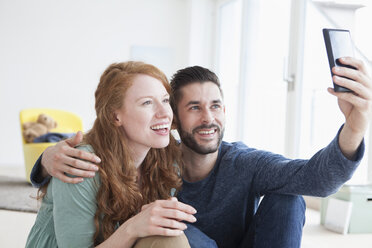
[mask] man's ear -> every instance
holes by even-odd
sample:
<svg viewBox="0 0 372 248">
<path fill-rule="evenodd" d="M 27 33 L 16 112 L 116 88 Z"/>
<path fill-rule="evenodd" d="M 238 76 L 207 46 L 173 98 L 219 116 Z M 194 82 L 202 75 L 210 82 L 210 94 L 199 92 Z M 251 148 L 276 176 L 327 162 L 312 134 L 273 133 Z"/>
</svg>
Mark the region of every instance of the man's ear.
<svg viewBox="0 0 372 248">
<path fill-rule="evenodd" d="M 177 116 L 178 115 L 174 114 L 172 123 L 171 128 L 171 129 L 175 129 L 178 130 L 179 125 L 179 121 Z"/>
</svg>

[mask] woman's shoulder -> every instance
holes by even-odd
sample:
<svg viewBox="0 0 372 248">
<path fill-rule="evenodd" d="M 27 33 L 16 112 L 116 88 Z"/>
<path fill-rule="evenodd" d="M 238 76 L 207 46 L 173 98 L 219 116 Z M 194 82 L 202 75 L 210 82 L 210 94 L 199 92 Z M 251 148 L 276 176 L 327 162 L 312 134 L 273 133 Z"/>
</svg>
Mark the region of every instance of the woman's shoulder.
<svg viewBox="0 0 372 248">
<path fill-rule="evenodd" d="M 100 173 L 96 172 L 94 177 L 87 178 L 83 178 L 83 181 L 79 183 L 74 184 L 62 182 L 60 179 L 54 177 L 51 179 L 53 190 L 57 190 L 68 191 L 71 193 L 87 192 L 91 192 L 95 195 L 97 193 L 101 183 L 99 174 Z M 77 177 L 77 176 L 66 173 L 66 175 L 73 178 Z"/>
<path fill-rule="evenodd" d="M 88 178 L 83 178 L 83 180 L 81 183 L 73 184 L 65 183 L 61 181 L 57 178 L 53 178 L 54 183 L 53 184 L 58 187 L 65 188 L 73 189 L 77 190 L 81 189 L 85 190 L 92 191 L 95 193 L 97 192 L 100 185 L 100 177 L 98 172 L 96 172 L 94 177 Z M 94 150 L 92 146 L 88 144 L 81 144 L 74 148 L 76 148 L 80 150 L 92 153 L 94 153 Z M 73 178 L 77 177 L 77 176 L 66 173 L 66 175 Z"/>
<path fill-rule="evenodd" d="M 89 144 L 81 144 L 77 146 L 74 148 L 85 151 L 92 153 L 94 153 L 94 151 L 93 147 Z"/>
</svg>

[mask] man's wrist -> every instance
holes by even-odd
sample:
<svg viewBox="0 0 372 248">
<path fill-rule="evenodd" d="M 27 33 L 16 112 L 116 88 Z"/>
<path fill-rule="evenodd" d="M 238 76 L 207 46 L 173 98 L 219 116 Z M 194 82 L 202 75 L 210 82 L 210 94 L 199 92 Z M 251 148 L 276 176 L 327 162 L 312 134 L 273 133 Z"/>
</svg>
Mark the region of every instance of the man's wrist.
<svg viewBox="0 0 372 248">
<path fill-rule="evenodd" d="M 364 134 L 355 132 L 345 123 L 340 133 L 338 143 L 339 141 L 339 146 L 344 156 L 350 160 L 355 160 L 355 159 L 357 155 L 358 148 L 359 148 L 363 140 Z"/>
<path fill-rule="evenodd" d="M 50 176 L 48 172 L 46 170 L 42 164 L 40 165 L 42 165 L 41 168 L 41 176 L 44 178 L 48 177 L 49 176 Z"/>
<path fill-rule="evenodd" d="M 35 163 L 32 169 L 30 176 L 31 183 L 32 183 L 34 187 L 40 187 L 44 185 L 49 181 L 50 177 L 48 174 L 45 176 L 43 176 L 42 171 L 41 158 L 42 154 Z"/>
<path fill-rule="evenodd" d="M 45 178 L 50 176 L 50 175 L 46 169 L 45 165 L 46 163 L 45 158 L 44 154 L 45 156 L 45 152 L 48 152 L 49 147 L 48 147 L 41 156 L 40 163 L 40 171 L 41 169 L 40 173 L 42 178 Z"/>
</svg>

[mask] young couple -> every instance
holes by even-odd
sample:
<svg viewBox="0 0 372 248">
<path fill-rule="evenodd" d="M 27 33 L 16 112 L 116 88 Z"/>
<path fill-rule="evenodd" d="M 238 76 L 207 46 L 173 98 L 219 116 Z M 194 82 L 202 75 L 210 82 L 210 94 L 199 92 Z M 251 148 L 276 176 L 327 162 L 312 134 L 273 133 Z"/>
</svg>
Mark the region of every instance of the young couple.
<svg viewBox="0 0 372 248">
<path fill-rule="evenodd" d="M 308 160 L 291 160 L 279 155 L 250 148 L 242 143 L 229 143 L 222 141 L 225 124 L 225 107 L 218 77 L 208 69 L 196 66 L 179 70 L 173 77 L 169 86 L 164 74 L 154 66 L 138 62 L 129 62 L 110 65 L 103 74 L 95 94 L 97 118 L 92 128 L 83 138 L 80 132 L 75 137 L 47 149 L 34 166 L 31 176 L 32 183 L 46 190 L 36 221 L 28 237 L 27 247 L 217 247 L 300 247 L 305 207 L 301 195 L 325 196 L 334 192 L 352 176 L 364 153 L 364 137 L 372 111 L 372 81 L 361 61 L 351 58 L 344 58 L 340 61 L 359 69 L 333 68 L 335 83 L 350 89 L 355 93 L 338 93 L 329 88 L 330 93 L 338 98 L 339 106 L 345 117 L 345 122 L 332 142 Z M 173 125 L 180 132 L 181 144 L 177 143 L 169 132 Z M 264 199 L 258 204 L 261 195 Z"/>
</svg>

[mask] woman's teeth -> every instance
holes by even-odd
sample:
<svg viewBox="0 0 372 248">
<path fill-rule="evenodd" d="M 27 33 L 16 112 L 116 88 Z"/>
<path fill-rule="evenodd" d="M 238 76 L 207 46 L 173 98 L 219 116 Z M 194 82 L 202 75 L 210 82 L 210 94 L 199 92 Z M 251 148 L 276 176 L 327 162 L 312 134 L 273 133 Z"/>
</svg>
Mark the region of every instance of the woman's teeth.
<svg viewBox="0 0 372 248">
<path fill-rule="evenodd" d="M 156 125 L 151 127 L 152 130 L 167 129 L 169 128 L 169 124 L 163 124 L 161 125 Z"/>
</svg>

